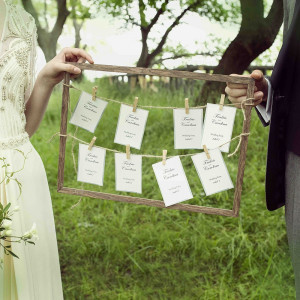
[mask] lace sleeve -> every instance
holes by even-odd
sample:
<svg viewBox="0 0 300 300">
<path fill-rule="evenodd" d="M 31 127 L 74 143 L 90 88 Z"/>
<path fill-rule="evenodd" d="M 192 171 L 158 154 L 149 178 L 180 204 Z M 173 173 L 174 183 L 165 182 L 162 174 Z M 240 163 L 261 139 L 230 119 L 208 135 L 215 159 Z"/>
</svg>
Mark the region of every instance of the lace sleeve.
<svg viewBox="0 0 300 300">
<path fill-rule="evenodd" d="M 28 83 L 25 92 L 25 103 L 27 102 L 30 96 L 34 86 L 36 79 L 37 76 L 36 71 L 37 51 L 38 44 L 37 41 L 37 30 L 35 22 L 32 16 L 32 37 L 31 50 L 29 53 L 28 75 Z"/>
</svg>

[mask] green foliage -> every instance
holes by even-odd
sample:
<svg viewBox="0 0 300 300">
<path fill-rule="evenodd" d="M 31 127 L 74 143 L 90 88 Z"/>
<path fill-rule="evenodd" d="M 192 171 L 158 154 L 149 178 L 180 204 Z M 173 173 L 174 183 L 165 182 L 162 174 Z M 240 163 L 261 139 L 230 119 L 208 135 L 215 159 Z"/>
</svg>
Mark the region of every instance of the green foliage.
<svg viewBox="0 0 300 300">
<path fill-rule="evenodd" d="M 98 13 L 99 9 L 98 5 L 95 5 L 88 0 L 83 1 L 77 0 L 68 0 L 67 3 L 67 8 L 70 12 L 70 18 L 74 18 L 80 20 L 90 19 L 96 17 L 97 13 Z M 57 0 L 44 0 L 46 1 L 32 0 L 33 4 L 39 16 L 39 20 L 41 23 L 42 27 L 46 27 L 48 29 L 49 24 L 47 23 L 52 23 L 57 17 Z"/>
<path fill-rule="evenodd" d="M 118 16 L 122 16 L 130 25 L 140 24 L 143 26 L 147 26 L 150 22 L 153 15 L 153 9 L 156 11 L 161 9 L 168 14 L 167 19 L 174 19 L 174 6 L 179 5 L 182 10 L 191 5 L 194 7 L 190 10 L 197 13 L 201 16 L 205 16 L 213 20 L 220 22 L 234 21 L 239 14 L 239 2 L 232 0 L 227 1 L 209 0 L 191 0 L 169 1 L 139 0 L 108 0 L 110 1 L 102 0 L 88 0 L 93 3 L 105 8 L 108 13 L 115 17 Z M 138 6 L 141 13 L 140 17 L 136 12 Z"/>
<path fill-rule="evenodd" d="M 56 224 L 65 299 L 176 299 L 180 300 L 251 299 L 295 299 L 292 270 L 288 250 L 283 209 L 271 213 L 266 210 L 264 196 L 264 180 L 268 129 L 263 127 L 253 110 L 250 134 L 240 214 L 239 218 L 230 218 L 162 209 L 117 202 L 84 198 L 77 208 L 71 209 L 72 205 L 78 201 L 78 197 L 56 193 L 57 166 L 59 146 L 59 138 L 50 143 L 45 142 L 54 134 L 59 131 L 61 92 L 57 90 L 52 96 L 49 107 L 41 127 L 32 140 L 45 164 L 52 196 Z M 99 84 L 99 96 L 132 102 L 136 95 L 140 96 L 140 101 L 144 104 L 182 106 L 184 97 L 187 93 L 179 88 L 172 90 L 160 88 L 159 93 L 137 91 L 130 93 L 129 87 L 122 85 L 109 86 L 108 81 L 102 80 Z M 141 152 L 159 154 L 165 145 L 173 154 L 172 111 L 151 110 Z M 110 103 L 101 120 L 96 134 L 98 138 L 96 144 L 125 151 L 121 146 L 114 144 L 113 139 L 120 105 Z M 193 166 L 188 158 L 183 164 L 196 196 L 195 204 L 231 207 L 232 203 L 231 194 L 222 193 L 212 198 L 201 195 L 201 185 Z M 153 160 L 144 159 L 143 164 L 148 171 L 144 172 L 143 189 L 146 196 L 155 199 L 161 199 L 151 167 Z M 83 185 L 83 187 L 115 193 L 114 186 L 114 162 L 112 154 L 107 154 L 104 188 Z M 77 187 L 82 187 L 76 180 L 71 154 L 71 141 L 68 141 L 66 171 L 65 176 L 66 184 Z M 237 166 L 237 156 L 225 162 L 233 179 Z M 243 114 L 238 110 L 234 135 L 239 132 Z M 80 129 L 78 136 L 87 140 L 91 139 L 92 135 Z M 82 83 L 80 88 L 90 92 L 94 84 Z M 76 103 L 79 92 L 72 90 L 72 108 Z M 189 97 L 196 97 L 201 89 L 198 85 Z M 74 133 L 74 127 L 68 125 L 70 133 Z M 78 146 L 75 142 L 75 152 Z"/>
<path fill-rule="evenodd" d="M 91 19 L 92 16 L 91 9 L 90 7 L 83 5 L 82 1 L 76 0 L 70 0 L 69 2 L 72 9 L 70 15 L 71 18 L 74 19 L 80 20 Z"/>
</svg>

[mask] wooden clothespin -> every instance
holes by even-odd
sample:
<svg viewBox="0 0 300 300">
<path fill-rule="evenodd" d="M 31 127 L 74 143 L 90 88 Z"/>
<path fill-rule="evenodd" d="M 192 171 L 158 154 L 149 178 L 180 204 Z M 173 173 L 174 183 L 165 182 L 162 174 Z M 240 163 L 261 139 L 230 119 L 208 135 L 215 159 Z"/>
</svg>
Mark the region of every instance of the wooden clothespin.
<svg viewBox="0 0 300 300">
<path fill-rule="evenodd" d="M 166 163 L 167 154 L 167 150 L 163 150 L 163 155 L 162 164 L 165 165 Z"/>
<path fill-rule="evenodd" d="M 188 114 L 189 114 L 189 99 L 187 98 L 185 98 L 185 113 Z"/>
<path fill-rule="evenodd" d="M 211 159 L 211 158 L 206 145 L 203 145 L 203 148 L 206 154 L 207 158 L 207 159 Z"/>
<path fill-rule="evenodd" d="M 225 98 L 225 94 L 222 94 L 220 100 L 220 102 L 219 109 L 222 110 L 224 105 Z"/>
<path fill-rule="evenodd" d="M 92 100 L 95 101 L 96 99 L 96 95 L 98 88 L 98 86 L 94 86 L 93 89 L 92 96 Z"/>
<path fill-rule="evenodd" d="M 136 112 L 138 102 L 139 98 L 137 97 L 136 96 L 134 101 L 133 108 L 133 112 Z"/>
<path fill-rule="evenodd" d="M 94 136 L 91 141 L 88 147 L 88 149 L 90 152 L 97 138 Z"/>
<path fill-rule="evenodd" d="M 126 157 L 128 161 L 130 158 L 130 146 L 128 143 L 126 146 Z"/>
</svg>

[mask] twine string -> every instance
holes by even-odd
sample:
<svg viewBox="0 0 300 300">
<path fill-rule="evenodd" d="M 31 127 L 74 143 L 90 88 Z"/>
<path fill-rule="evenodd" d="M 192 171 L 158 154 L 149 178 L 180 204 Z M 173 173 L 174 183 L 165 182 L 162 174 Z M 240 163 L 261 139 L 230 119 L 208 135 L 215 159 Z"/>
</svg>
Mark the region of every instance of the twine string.
<svg viewBox="0 0 300 300">
<path fill-rule="evenodd" d="M 179 107 L 165 106 L 167 107 L 161 106 L 152 106 L 138 105 L 138 107 L 146 109 L 178 109 L 183 107 Z M 253 104 L 247 103 L 250 100 L 255 100 L 255 98 L 247 98 L 241 102 L 241 109 L 243 113 L 244 119 L 245 120 L 246 120 L 245 107 L 243 106 L 254 106 Z M 106 98 L 101 96 L 99 96 L 100 98 L 109 102 L 120 104 L 123 104 L 134 107 L 133 106 L 133 104 L 126 103 L 115 99 Z M 70 85 L 63 83 L 63 85 L 76 90 L 83 92 L 83 91 L 72 85 Z M 202 105 L 204 106 L 198 106 L 190 107 L 191 109 L 195 108 L 194 109 L 206 108 L 208 106 L 206 105 Z M 224 106 L 234 106 L 237 104 L 230 103 L 228 104 L 224 104 Z"/>
<path fill-rule="evenodd" d="M 241 133 L 240 135 L 236 136 L 229 141 L 224 143 L 221 145 L 215 148 L 209 150 L 214 150 L 220 148 L 225 145 L 239 138 L 239 142 L 235 150 L 230 154 L 228 154 L 228 158 L 236 154 L 240 147 L 242 140 L 243 136 L 248 136 L 251 134 L 249 133 Z M 89 145 L 89 143 L 74 136 L 70 134 L 64 135 L 59 132 L 56 132 L 48 141 L 48 143 L 52 142 L 52 141 L 55 137 L 59 135 L 61 137 L 71 138 L 83 144 L 88 145 Z M 120 151 L 113 149 L 103 147 L 94 145 L 93 147 L 100 148 L 109 152 L 117 153 L 121 153 L 125 154 L 125 152 Z M 162 155 L 142 154 L 140 154 L 140 156 L 148 158 L 158 158 L 162 159 L 163 157 Z M 195 155 L 195 153 L 191 154 L 187 154 L 179 155 L 167 156 L 167 158 L 171 158 L 176 156 L 183 157 L 189 157 Z M 73 162 L 74 160 L 75 155 L 73 149 L 72 147 L 72 150 Z"/>
<path fill-rule="evenodd" d="M 228 154 L 228 158 L 234 156 L 238 151 L 242 142 L 242 138 L 251 134 L 243 132 L 237 136 L 217 147 L 210 150 L 214 150 L 220 148 L 225 145 L 237 139 L 239 139 L 238 145 L 237 145 L 235 150 L 232 153 Z M 61 137 L 68 137 L 81 143 L 87 145 L 90 144 L 76 137 L 77 132 L 78 128 L 77 126 L 74 135 L 66 134 L 68 135 L 63 135 L 59 132 L 55 133 L 48 141 L 49 144 L 58 134 Z M 246 117 L 245 106 L 254 106 L 254 105 L 246 102 L 256 99 L 252 98 L 247 98 L 240 103 L 244 118 L 244 121 L 246 121 Z M 172 107 L 150 106 L 146 106 L 138 105 L 142 108 L 171 109 L 176 109 L 179 107 Z M 72 143 L 72 156 L 74 168 L 76 173 L 77 173 L 76 161 L 74 151 L 74 143 Z M 93 147 L 97 147 L 105 150 L 109 152 L 118 153 L 125 153 L 120 151 L 113 149 L 97 146 L 96 145 Z M 100 98 L 114 103 L 123 104 L 127 103 L 113 99 L 102 97 Z M 151 158 L 163 158 L 159 155 L 141 154 L 142 157 Z M 81 92 L 83 91 L 74 86 L 63 83 L 67 87 L 75 89 Z M 196 154 L 185 154 L 176 156 L 183 157 L 188 157 Z M 208 106 L 206 105 L 202 106 L 196 106 L 190 108 L 204 108 Z M 223 106 L 233 106 L 237 105 L 232 103 L 230 104 L 226 104 Z M 70 101 L 71 102 L 69 98 L 68 105 L 71 111 Z M 169 156 L 166 158 L 170 158 L 175 156 Z M 126 105 L 133 106 L 133 104 L 128 104 Z"/>
<path fill-rule="evenodd" d="M 72 139 L 72 148 L 71 146 L 72 157 L 74 169 L 76 174 L 78 174 L 77 166 L 76 161 L 74 150 L 75 148 L 75 141 L 76 140 Z M 81 202 L 83 197 L 81 196 L 77 202 L 71 206 L 71 209 L 73 209 L 77 207 Z M 78 130 L 78 126 L 76 126 L 76 128 L 74 132 L 74 136 L 75 138 Z M 81 183 L 81 187 L 83 190 L 83 186 Z"/>
<path fill-rule="evenodd" d="M 73 163 L 74 168 L 76 175 L 78 171 L 77 172 L 77 167 L 76 160 L 74 152 L 75 146 L 75 139 L 72 139 L 72 146 L 71 148 Z M 78 127 L 77 125 L 74 133 L 74 136 L 75 138 L 78 130 Z"/>
</svg>

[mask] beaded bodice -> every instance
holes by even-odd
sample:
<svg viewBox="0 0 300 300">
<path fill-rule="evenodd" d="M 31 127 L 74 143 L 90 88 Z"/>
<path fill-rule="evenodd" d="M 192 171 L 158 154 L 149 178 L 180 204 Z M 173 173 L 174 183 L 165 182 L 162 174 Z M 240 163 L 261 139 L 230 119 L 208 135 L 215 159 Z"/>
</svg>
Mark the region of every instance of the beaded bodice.
<svg viewBox="0 0 300 300">
<path fill-rule="evenodd" d="M 37 36 L 35 22 L 32 16 L 25 11 L 24 9 L 9 2 L 9 0 L 4 0 L 6 7 L 6 16 L 3 29 L 2 37 L 0 43 L 0 134 L 0 141 L 11 139 L 12 145 L 15 138 L 19 139 L 26 136 L 25 128 L 26 122 L 25 113 L 25 104 L 31 93 L 34 80 L 34 66 L 36 58 Z"/>
</svg>

